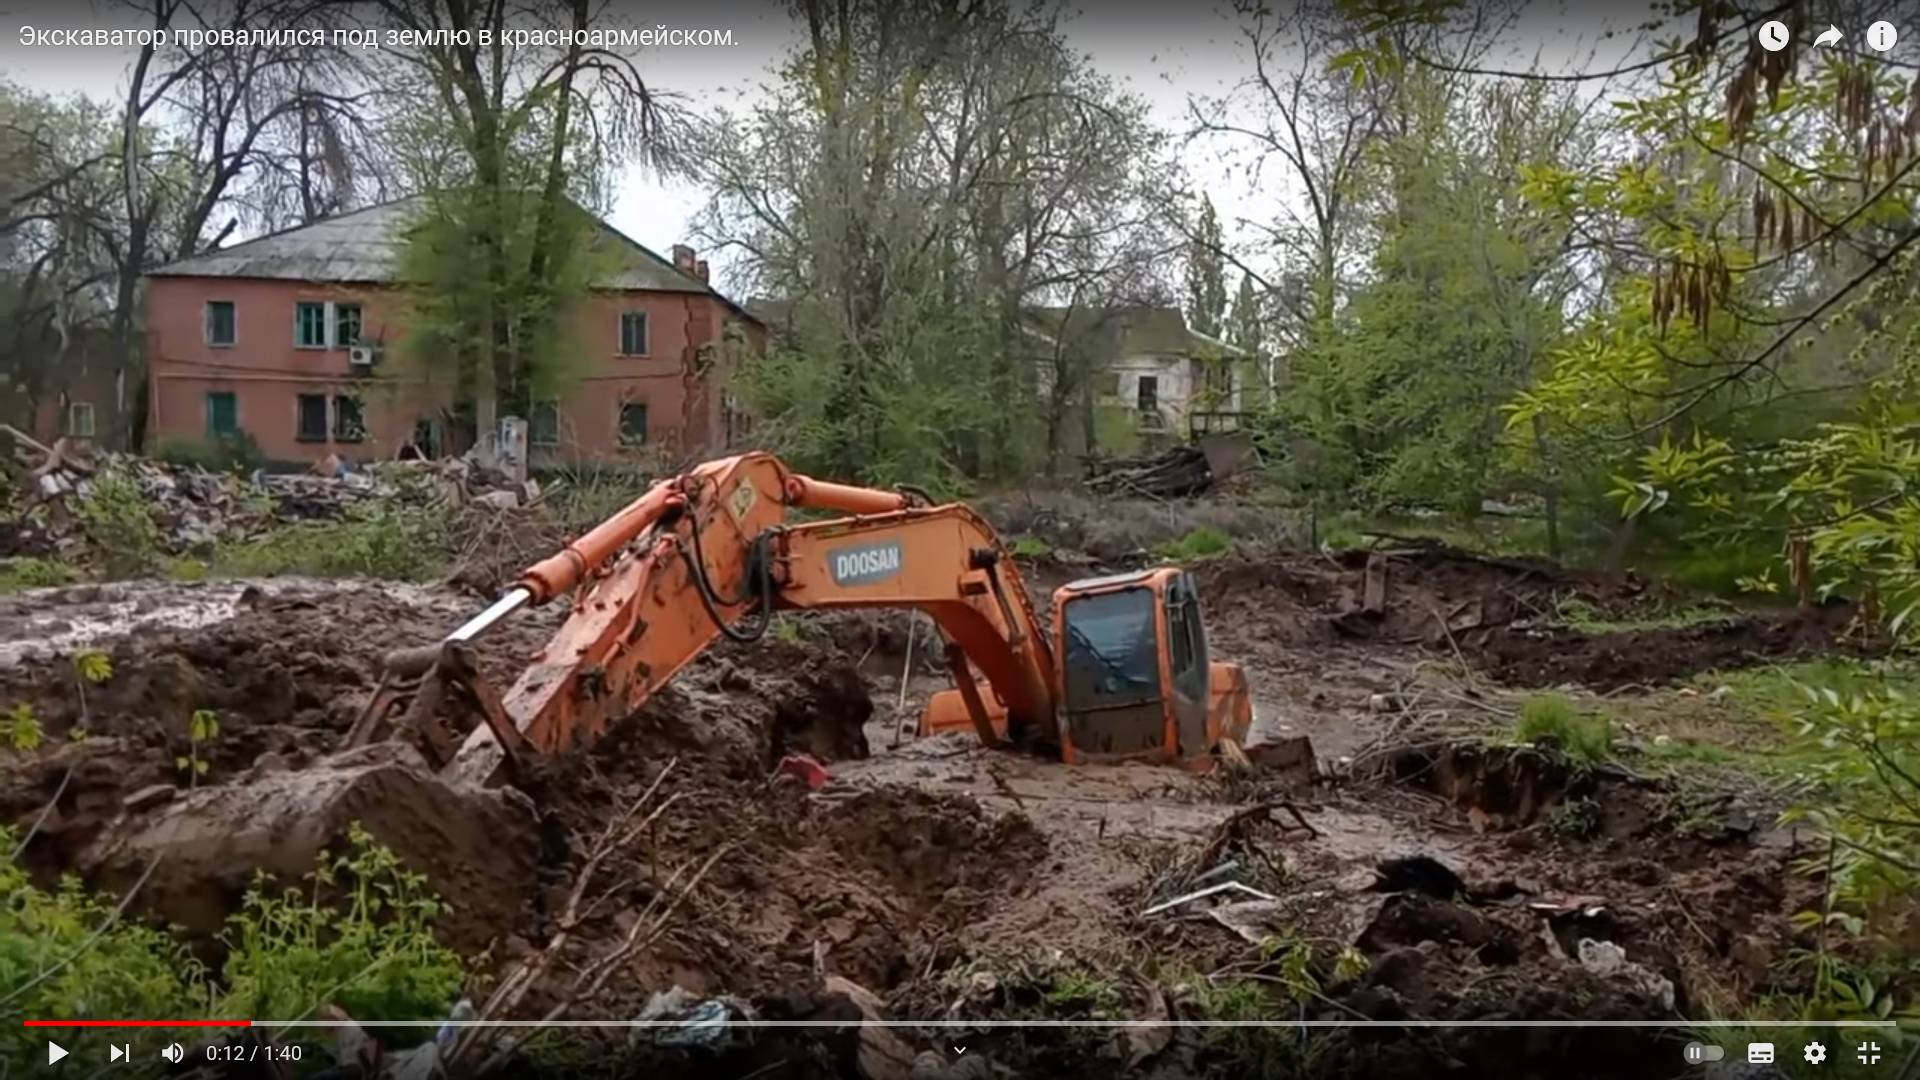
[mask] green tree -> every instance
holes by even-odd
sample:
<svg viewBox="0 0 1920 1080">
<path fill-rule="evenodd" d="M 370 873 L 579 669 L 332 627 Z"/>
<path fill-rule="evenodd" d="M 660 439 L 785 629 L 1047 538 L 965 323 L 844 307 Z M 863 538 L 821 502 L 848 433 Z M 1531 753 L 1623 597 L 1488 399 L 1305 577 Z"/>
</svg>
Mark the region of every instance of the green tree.
<svg viewBox="0 0 1920 1080">
<path fill-rule="evenodd" d="M 741 278 L 749 290 L 778 301 L 780 341 L 743 376 L 741 389 L 766 421 L 765 438 L 808 467 L 880 481 L 955 483 L 979 474 L 1015 475 L 1037 466 L 1044 447 L 1057 447 L 1073 405 L 1093 395 L 1087 364 L 1035 315 L 1038 306 L 1097 312 L 1147 257 L 1139 237 L 1149 214 L 1136 195 L 1154 145 L 1139 108 L 1067 45 L 1054 8 L 867 1 L 848 4 L 802 3 L 805 45 L 783 70 L 771 101 L 744 115 L 718 114 L 696 150 L 715 192 L 699 226 L 704 244 L 744 251 Z"/>
<path fill-rule="evenodd" d="M 1438 506 L 1470 519 L 1486 498 L 1528 481 L 1514 474 L 1516 459 L 1502 450 L 1503 405 L 1530 386 L 1561 332 L 1561 307 L 1577 281 L 1558 257 L 1567 235 L 1564 223 L 1530 208 L 1522 192 L 1526 169 L 1563 159 L 1582 141 L 1579 99 L 1540 82 L 1500 87 L 1467 98 L 1427 72 L 1416 69 L 1399 75 L 1391 120 L 1396 136 L 1376 146 L 1375 186 L 1357 194 L 1379 239 L 1366 280 L 1324 333 L 1296 353 L 1283 406 L 1290 429 L 1311 438 L 1322 450 L 1320 487 L 1345 491 L 1361 505 L 1377 508 Z"/>
<path fill-rule="evenodd" d="M 1225 332 L 1227 301 L 1224 272 L 1224 242 L 1216 211 L 1209 197 L 1203 197 L 1202 206 L 1196 221 L 1189 246 L 1186 273 L 1186 320 L 1191 329 L 1211 337 L 1222 337 Z"/>
<path fill-rule="evenodd" d="M 1274 399 L 1276 378 L 1271 366 L 1267 348 L 1265 324 L 1266 314 L 1252 276 L 1243 272 L 1231 311 L 1231 323 L 1228 340 L 1245 353 L 1252 384 L 1260 388 L 1262 401 L 1270 402 Z"/>
<path fill-rule="evenodd" d="M 566 315 L 585 297 L 594 277 L 593 258 L 607 254 L 586 208 L 603 208 L 618 168 L 632 161 L 664 169 L 675 162 L 676 117 L 627 56 L 588 44 L 589 0 L 544 0 L 530 5 L 469 7 L 463 0 L 382 0 L 378 7 L 388 24 L 417 33 L 420 44 L 396 50 L 383 75 L 389 111 L 384 124 L 397 148 L 395 169 L 409 187 L 424 192 L 422 216 L 407 245 L 405 275 L 417 324 L 404 349 L 415 367 L 454 381 L 478 431 L 491 431 L 501 405 L 524 416 L 533 400 L 551 396 L 568 381 Z M 522 47 L 508 42 L 509 31 L 532 25 L 562 30 L 566 45 Z M 471 34 L 445 34 L 449 26 Z"/>
</svg>

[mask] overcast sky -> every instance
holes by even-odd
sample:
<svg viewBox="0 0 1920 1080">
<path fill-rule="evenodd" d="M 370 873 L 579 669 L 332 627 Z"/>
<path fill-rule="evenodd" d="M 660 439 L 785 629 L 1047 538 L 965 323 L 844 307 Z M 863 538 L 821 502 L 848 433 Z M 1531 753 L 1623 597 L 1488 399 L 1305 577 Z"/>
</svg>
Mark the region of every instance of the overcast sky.
<svg viewBox="0 0 1920 1080">
<path fill-rule="evenodd" d="M 1188 98 L 1226 94 L 1250 69 L 1238 31 L 1219 8 L 1199 2 L 1091 4 L 1069 16 L 1064 27 L 1071 43 L 1088 54 L 1094 64 L 1146 100 L 1151 119 L 1174 132 L 1185 129 Z M 672 11 L 658 4 L 633 10 L 629 22 L 733 29 L 732 47 L 653 47 L 640 59 L 643 76 L 693 106 L 750 107 L 782 57 L 798 43 L 798 28 L 781 4 L 723 0 L 697 5 L 691 0 L 672 0 Z M 23 47 L 17 27 L 138 26 L 131 14 L 112 3 L 0 0 L 0 72 L 17 83 L 42 89 L 112 96 L 123 83 L 131 54 L 106 47 Z M 1595 48 L 1601 62 L 1616 60 L 1636 45 L 1634 36 L 1602 36 L 1646 17 L 1646 7 L 1544 2 L 1534 5 L 1496 58 L 1522 67 L 1537 51 L 1549 65 L 1584 60 Z M 629 174 L 611 216 L 615 226 L 661 252 L 687 236 L 689 221 L 705 200 L 698 185 Z M 1273 218 L 1293 195 L 1277 171 L 1268 170 L 1256 184 L 1243 159 L 1211 149 L 1188 156 L 1189 168 L 1210 192 L 1234 241 L 1239 217 Z"/>
</svg>

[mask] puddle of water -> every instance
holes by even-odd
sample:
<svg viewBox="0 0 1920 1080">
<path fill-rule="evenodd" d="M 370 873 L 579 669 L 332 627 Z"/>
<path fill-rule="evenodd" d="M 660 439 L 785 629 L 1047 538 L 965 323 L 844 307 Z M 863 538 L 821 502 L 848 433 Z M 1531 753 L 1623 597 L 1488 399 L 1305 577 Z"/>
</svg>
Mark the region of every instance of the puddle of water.
<svg viewBox="0 0 1920 1080">
<path fill-rule="evenodd" d="M 147 580 L 29 590 L 0 599 L 0 663 L 15 664 L 34 655 L 60 655 L 99 646 L 114 639 L 138 633 L 188 630 L 215 624 L 234 616 L 240 595 L 251 586 L 270 596 L 299 595 L 371 588 L 361 583 L 298 578 L 182 582 Z M 408 603 L 446 607 L 453 621 L 466 602 L 418 586 L 384 583 L 377 587 L 383 596 Z"/>
</svg>

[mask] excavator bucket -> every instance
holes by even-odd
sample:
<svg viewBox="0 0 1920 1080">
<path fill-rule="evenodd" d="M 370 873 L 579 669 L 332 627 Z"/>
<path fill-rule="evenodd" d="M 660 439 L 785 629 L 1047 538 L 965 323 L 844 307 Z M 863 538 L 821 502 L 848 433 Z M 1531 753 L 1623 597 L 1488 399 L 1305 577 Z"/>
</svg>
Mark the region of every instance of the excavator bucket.
<svg viewBox="0 0 1920 1080">
<path fill-rule="evenodd" d="M 506 766 L 510 771 L 525 753 L 524 739 L 504 709 L 500 695 L 479 671 L 472 647 L 465 642 L 450 640 L 388 654 L 379 684 L 347 736 L 344 748 L 350 750 L 395 737 L 414 746 L 435 770 L 445 770 L 454 763 L 475 716 L 489 728 L 502 752 Z"/>
</svg>

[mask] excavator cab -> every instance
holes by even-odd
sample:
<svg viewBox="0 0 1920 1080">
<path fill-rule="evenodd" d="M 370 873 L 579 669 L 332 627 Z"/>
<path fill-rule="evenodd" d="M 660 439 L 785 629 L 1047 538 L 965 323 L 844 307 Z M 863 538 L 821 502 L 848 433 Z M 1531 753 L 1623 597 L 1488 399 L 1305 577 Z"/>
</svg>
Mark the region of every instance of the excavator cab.
<svg viewBox="0 0 1920 1080">
<path fill-rule="evenodd" d="M 1139 572 L 1085 579 L 1062 586 L 1053 596 L 1055 730 L 1039 734 L 1068 763 L 1147 760 L 1206 767 L 1223 742 L 1244 743 L 1252 718 L 1251 696 L 1243 670 L 1236 664 L 1211 660 L 1197 590 L 1189 574 L 1176 567 L 1161 567 Z M 924 734 L 991 727 L 982 737 L 1006 738 L 1009 709 L 988 687 L 980 687 L 978 721 L 963 689 L 941 690 L 930 699 L 919 730 Z"/>
<path fill-rule="evenodd" d="M 1251 722 L 1251 702 L 1244 674 L 1237 664 L 1210 661 L 1197 588 L 1184 569 L 1163 567 L 1140 572 L 1081 580 L 1062 587 L 1054 594 L 1054 636 L 1060 656 L 1059 721 L 1063 759 L 1069 762 L 1144 759 L 1204 763 L 1223 740 L 1243 742 Z"/>
</svg>

